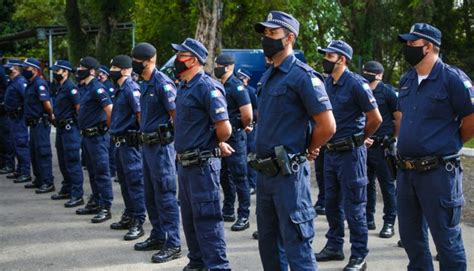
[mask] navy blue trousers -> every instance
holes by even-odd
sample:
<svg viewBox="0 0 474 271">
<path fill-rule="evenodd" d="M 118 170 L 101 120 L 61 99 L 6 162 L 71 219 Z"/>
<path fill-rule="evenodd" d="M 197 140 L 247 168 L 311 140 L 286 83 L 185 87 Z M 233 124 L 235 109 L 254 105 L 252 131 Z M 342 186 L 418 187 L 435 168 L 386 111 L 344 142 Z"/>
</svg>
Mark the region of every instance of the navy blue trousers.
<svg viewBox="0 0 474 271">
<path fill-rule="evenodd" d="M 50 135 L 51 128 L 50 125 L 45 125 L 44 123 L 40 123 L 30 127 L 30 131 L 29 146 L 31 161 L 36 184 L 41 185 L 45 184 L 50 185 L 54 185 L 54 179 L 52 171 L 52 155 Z"/>
<path fill-rule="evenodd" d="M 23 118 L 10 118 L 11 141 L 15 154 L 17 161 L 16 172 L 20 174 L 30 176 L 30 162 L 31 162 L 28 143 L 29 140 L 28 129 Z"/>
</svg>

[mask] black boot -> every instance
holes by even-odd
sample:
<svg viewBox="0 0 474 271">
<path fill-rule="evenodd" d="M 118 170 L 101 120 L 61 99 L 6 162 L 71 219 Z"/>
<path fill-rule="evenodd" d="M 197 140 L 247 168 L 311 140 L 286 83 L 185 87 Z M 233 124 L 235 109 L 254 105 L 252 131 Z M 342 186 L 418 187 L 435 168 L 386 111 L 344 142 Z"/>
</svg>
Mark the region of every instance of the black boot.
<svg viewBox="0 0 474 271">
<path fill-rule="evenodd" d="M 107 220 L 111 219 L 110 207 L 101 206 L 100 208 L 99 206 L 99 211 L 91 220 L 92 223 L 101 223 L 106 221 Z"/>
<path fill-rule="evenodd" d="M 9 174 L 5 177 L 8 179 L 16 179 L 21 176 L 21 173 L 15 172 L 13 172 Z"/>
<path fill-rule="evenodd" d="M 252 235 L 253 239 L 258 240 L 258 231 L 254 231 L 256 232 L 252 232 L 254 233 Z"/>
<path fill-rule="evenodd" d="M 380 237 L 383 238 L 390 238 L 395 235 L 394 225 L 392 224 L 384 224 L 383 228 L 382 229 L 379 234 Z"/>
<path fill-rule="evenodd" d="M 65 207 L 68 208 L 76 207 L 84 204 L 84 202 L 83 198 L 71 198 L 70 200 L 65 203 L 64 204 Z"/>
<path fill-rule="evenodd" d="M 235 214 L 223 214 L 223 218 L 224 222 L 233 222 L 237 219 L 236 218 Z"/>
<path fill-rule="evenodd" d="M 159 250 L 163 249 L 165 242 L 165 241 L 149 238 L 145 240 L 145 241 L 137 243 L 134 245 L 134 249 L 138 251 L 142 251 Z"/>
<path fill-rule="evenodd" d="M 131 240 L 135 240 L 144 235 L 143 224 L 143 222 L 142 222 L 137 219 L 132 219 L 131 222 L 129 230 L 124 236 L 124 240 L 128 240 L 127 241 Z"/>
<path fill-rule="evenodd" d="M 190 265 L 192 264 L 187 264 L 183 269 L 183 271 L 208 271 L 208 269 L 203 267 L 198 267 Z"/>
<path fill-rule="evenodd" d="M 36 190 L 35 191 L 36 194 L 42 194 L 51 192 L 55 191 L 55 188 L 53 184 L 44 184 L 42 185 Z"/>
<path fill-rule="evenodd" d="M 27 189 L 35 189 L 40 188 L 40 185 L 34 181 L 33 182 L 26 184 L 25 184 L 24 188 Z"/>
<path fill-rule="evenodd" d="M 376 226 L 375 221 L 367 221 L 367 226 L 368 230 L 375 230 L 376 228 Z"/>
<path fill-rule="evenodd" d="M 170 248 L 165 248 L 161 250 L 157 253 L 152 256 L 152 262 L 155 263 L 162 263 L 167 262 L 171 260 L 177 259 L 181 257 L 181 247 L 172 247 Z"/>
<path fill-rule="evenodd" d="M 351 257 L 349 263 L 344 267 L 343 271 L 365 271 L 367 268 L 367 264 L 365 260 L 365 258 L 359 257 Z"/>
<path fill-rule="evenodd" d="M 343 251 L 336 250 L 328 247 L 327 246 L 323 248 L 320 253 L 316 253 L 315 256 L 317 261 L 321 262 L 328 261 L 340 261 L 344 260 L 345 257 L 344 256 Z"/>
<path fill-rule="evenodd" d="M 31 177 L 28 175 L 22 175 L 20 176 L 13 180 L 15 181 L 12 182 L 17 183 L 22 183 L 29 182 L 31 181 Z"/>
<path fill-rule="evenodd" d="M 76 214 L 79 215 L 85 215 L 98 214 L 99 212 L 98 204 L 95 201 L 92 196 L 90 196 L 86 205 L 84 208 L 80 208 L 76 210 Z"/>
<path fill-rule="evenodd" d="M 314 205 L 314 208 L 318 216 L 319 215 L 326 215 L 326 211 L 324 206 L 320 205 L 316 205 L 318 204 Z"/>
<path fill-rule="evenodd" d="M 130 216 L 124 213 L 123 213 L 121 217 L 120 221 L 112 223 L 110 226 L 111 229 L 118 230 L 126 230 L 130 228 L 132 219 Z"/>
<path fill-rule="evenodd" d="M 1 175 L 6 174 L 8 174 L 14 172 L 14 169 L 9 166 L 6 166 L 0 169 L 0 173 Z"/>
<path fill-rule="evenodd" d="M 231 227 L 231 231 L 242 231 L 249 228 L 249 219 L 244 217 L 245 218 L 239 218 Z"/>
<path fill-rule="evenodd" d="M 69 193 L 70 192 L 66 192 L 61 189 L 57 194 L 53 194 L 51 197 L 52 200 L 63 200 L 70 199 L 71 197 Z"/>
</svg>

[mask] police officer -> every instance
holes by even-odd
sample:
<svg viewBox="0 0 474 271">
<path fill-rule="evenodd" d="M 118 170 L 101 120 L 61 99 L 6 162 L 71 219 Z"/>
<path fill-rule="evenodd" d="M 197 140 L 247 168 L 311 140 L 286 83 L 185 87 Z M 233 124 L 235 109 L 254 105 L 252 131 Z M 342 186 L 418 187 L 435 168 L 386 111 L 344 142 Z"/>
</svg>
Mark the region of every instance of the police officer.
<svg viewBox="0 0 474 271">
<path fill-rule="evenodd" d="M 125 210 L 120 221 L 111 225 L 111 229 L 122 229 L 122 225 L 128 225 L 129 230 L 124 237 L 125 240 L 134 240 L 144 235 L 144 231 L 142 226 L 145 220 L 145 212 L 144 191 L 142 167 L 142 158 L 140 152 L 139 122 L 140 120 L 140 87 L 131 79 L 132 65 L 132 60 L 129 56 L 123 55 L 118 55 L 113 58 L 111 62 L 110 75 L 111 79 L 118 85 L 118 89 L 114 95 L 113 100 L 114 106 L 112 111 L 110 131 L 114 143 L 116 148 L 116 156 L 115 158 L 118 178 L 121 188 L 122 195 L 125 205 Z"/>
<path fill-rule="evenodd" d="M 24 105 L 25 89 L 27 85 L 27 81 L 21 74 L 22 61 L 16 59 L 12 59 L 5 65 L 6 73 L 10 79 L 6 90 L 4 102 L 5 108 L 10 121 L 11 139 L 13 147 L 15 152 L 15 156 L 18 162 L 16 171 L 8 175 L 7 178 L 14 179 L 14 183 L 22 183 L 31 181 L 30 172 L 30 156 L 28 146 L 28 129 L 25 122 L 24 115 Z"/>
<path fill-rule="evenodd" d="M 41 76 L 42 73 L 39 61 L 33 58 L 28 58 L 23 63 L 23 68 L 22 75 L 29 81 L 25 91 L 24 112 L 26 123 L 30 128 L 29 148 L 32 166 L 35 179 L 32 183 L 25 185 L 25 188 L 38 188 L 35 192 L 38 194 L 51 192 L 55 190 L 54 183 L 54 179 L 52 171 L 52 157 L 50 137 L 51 124 L 55 119 L 48 89 L 48 84 Z"/>
<path fill-rule="evenodd" d="M 51 196 L 52 200 L 69 199 L 63 206 L 70 208 L 83 204 L 83 174 L 80 162 L 80 147 L 81 143 L 80 131 L 77 122 L 77 113 L 79 109 L 80 95 L 78 89 L 70 79 L 70 76 L 73 70 L 72 66 L 69 61 L 63 60 L 57 60 L 51 68 L 54 72 L 53 75 L 54 79 L 58 84 L 57 94 L 54 106 L 54 111 L 56 118 L 55 124 L 56 128 L 56 147 L 59 167 L 64 179 L 59 193 Z"/>
<path fill-rule="evenodd" d="M 260 79 L 258 92 L 259 124 L 257 132 L 257 147 L 256 158 L 251 158 L 249 162 L 257 171 L 257 220 L 259 251 L 264 270 L 280 270 L 281 261 L 279 255 L 278 237 L 281 237 L 290 268 L 294 270 L 316 270 L 317 266 L 311 245 L 314 234 L 313 221 L 315 214 L 311 200 L 309 164 L 307 160 L 312 160 L 318 155 L 319 149 L 334 133 L 335 125 L 330 103 L 323 84 L 322 77 L 309 66 L 296 59 L 292 49 L 299 32 L 299 23 L 293 16 L 280 11 L 273 11 L 268 14 L 266 21 L 255 24 L 255 30 L 263 35 L 262 44 L 264 53 L 273 63 Z M 309 134 L 308 128 L 311 121 L 318 123 Z"/>
<path fill-rule="evenodd" d="M 396 196 L 395 175 L 396 167 L 395 163 L 396 155 L 390 152 L 394 147 L 396 137 L 398 133 L 400 120 L 400 112 L 396 109 L 397 103 L 397 94 L 395 88 L 388 84 L 382 82 L 384 69 L 381 63 L 374 61 L 369 61 L 363 67 L 363 71 L 362 76 L 367 80 L 375 98 L 380 112 L 382 116 L 383 121 L 378 130 L 371 137 L 366 140 L 367 152 L 367 172 L 368 176 L 367 197 L 367 224 L 369 230 L 376 230 L 374 218 L 376 201 L 376 188 L 375 177 L 377 177 L 381 190 L 384 203 L 384 226 L 378 235 L 383 238 L 390 238 L 395 234 L 394 229 L 394 225 L 397 211 L 396 204 Z"/>
<path fill-rule="evenodd" d="M 248 91 L 252 107 L 252 125 L 247 128 L 248 132 L 247 133 L 247 153 L 255 153 L 256 149 L 256 136 L 257 122 L 256 124 L 257 118 L 257 100 L 256 89 L 250 85 L 249 85 L 252 75 L 250 71 L 243 69 L 239 69 L 237 72 L 238 78 L 241 80 Z M 249 186 L 249 191 L 251 195 L 256 194 L 256 171 L 249 166 L 247 169 L 247 175 Z"/>
<path fill-rule="evenodd" d="M 230 137 L 232 130 L 227 111 L 224 87 L 205 73 L 203 69 L 208 53 L 207 49 L 199 42 L 188 37 L 182 44 L 171 44 L 177 52 L 174 64 L 176 75 L 181 81 L 178 87 L 176 102 L 175 145 L 177 153 L 179 185 L 179 195 L 184 231 L 189 251 L 188 256 L 190 261 L 183 270 L 231 270 L 226 254 L 226 245 L 224 237 L 224 225 L 220 206 L 219 173 L 221 166 L 218 155 L 228 156 L 234 151 L 225 141 Z"/>
<path fill-rule="evenodd" d="M 227 143 L 236 151 L 230 156 L 222 159 L 222 165 L 220 177 L 224 195 L 223 207 L 222 211 L 224 221 L 231 222 L 235 221 L 234 206 L 235 196 L 237 193 L 239 202 L 238 213 L 238 218 L 231 228 L 232 231 L 242 231 L 249 227 L 249 220 L 250 194 L 247 176 L 247 164 L 246 160 L 247 154 L 247 141 L 245 129 L 249 129 L 252 122 L 252 108 L 250 98 L 247 90 L 239 79 L 234 74 L 234 66 L 235 60 L 233 56 L 226 54 L 220 54 L 215 61 L 216 65 L 214 69 L 214 74 L 221 82 L 224 85 L 228 107 L 227 108 L 232 129 L 232 134 Z"/>
<path fill-rule="evenodd" d="M 346 65 L 352 58 L 352 48 L 346 42 L 339 40 L 334 40 L 324 49 L 317 49 L 320 53 L 325 54 L 323 61 L 324 73 L 330 75 L 325 82 L 326 87 L 329 97 L 334 108 L 334 114 L 337 125 L 336 133 L 326 146 L 324 165 L 325 193 L 325 201 L 326 215 L 329 225 L 329 229 L 326 235 L 328 241 L 322 251 L 316 255 L 317 261 L 343 260 L 344 226 L 344 216 L 348 223 L 350 232 L 351 250 L 351 258 L 343 270 L 366 270 L 367 266 L 365 259 L 368 253 L 367 243 L 368 239 L 368 233 L 365 209 L 366 209 L 366 187 L 367 183 L 366 164 L 367 151 L 363 141 L 372 135 L 377 129 L 382 121 L 381 115 L 377 108 L 376 101 L 367 82 L 360 76 L 351 72 Z"/>
<path fill-rule="evenodd" d="M 76 71 L 81 84 L 83 84 L 83 94 L 81 98 L 78 119 L 79 127 L 82 133 L 88 173 L 91 187 L 93 195 L 87 205 L 83 208 L 76 210 L 76 214 L 96 214 L 91 220 L 92 223 L 101 223 L 111 218 L 110 208 L 112 204 L 113 196 L 109 167 L 109 151 L 110 137 L 107 131 L 111 120 L 112 102 L 103 84 L 98 81 L 95 75 L 99 67 L 99 63 L 94 57 L 85 57 L 80 60 L 80 65 Z"/>
<path fill-rule="evenodd" d="M 2 65 L 0 65 L 0 164 L 3 168 L 0 168 L 0 174 L 10 174 L 15 172 L 15 162 L 14 158 L 15 154 L 11 138 L 11 127 L 10 122 L 4 103 L 7 85 L 7 77 L 5 71 L 5 67 Z M 2 53 L 0 51 L 0 59 L 3 63 Z"/>
<path fill-rule="evenodd" d="M 142 148 L 146 206 L 151 224 L 153 228 L 149 237 L 146 241 L 135 244 L 135 250 L 141 251 L 152 250 L 159 250 L 159 252 L 152 256 L 152 262 L 160 263 L 179 258 L 181 254 L 181 242 L 179 234 L 179 209 L 176 197 L 177 188 L 176 181 L 176 154 L 173 143 L 173 130 L 172 120 L 175 116 L 175 108 L 176 89 L 173 81 L 156 68 L 156 48 L 148 43 L 139 43 L 132 51 L 134 71 L 144 79 L 142 86 L 142 93 L 140 101 L 142 111 L 140 125 L 140 131 L 142 132 L 143 144 Z"/>
<path fill-rule="evenodd" d="M 116 89 L 113 83 L 110 79 L 110 71 L 108 67 L 104 65 L 100 65 L 97 78 L 101 84 L 102 83 L 107 91 L 107 92 L 111 98 L 112 102 L 116 91 Z M 111 136 L 111 141 L 109 147 L 109 165 L 111 177 L 114 178 L 116 177 L 116 165 L 115 160 L 116 154 L 116 148 L 114 142 L 113 143 L 112 138 Z M 117 179 L 114 181 L 118 181 Z"/>
<path fill-rule="evenodd" d="M 398 99 L 398 108 L 402 115 L 399 135 L 397 145 L 400 157 L 397 175 L 397 196 L 400 236 L 409 258 L 408 270 L 433 270 L 432 259 L 428 243 L 427 233 L 423 229 L 423 217 L 425 218 L 433 238 L 439 257 L 439 270 L 467 270 L 466 257 L 460 228 L 461 208 L 464 202 L 462 187 L 462 169 L 458 153 L 464 143 L 474 137 L 474 90 L 471 80 L 460 70 L 444 63 L 439 57 L 442 35 L 439 29 L 426 23 L 416 23 L 411 28 L 409 33 L 399 35 L 399 40 L 404 43 L 403 54 L 406 61 L 413 67 L 401 78 Z"/>
</svg>

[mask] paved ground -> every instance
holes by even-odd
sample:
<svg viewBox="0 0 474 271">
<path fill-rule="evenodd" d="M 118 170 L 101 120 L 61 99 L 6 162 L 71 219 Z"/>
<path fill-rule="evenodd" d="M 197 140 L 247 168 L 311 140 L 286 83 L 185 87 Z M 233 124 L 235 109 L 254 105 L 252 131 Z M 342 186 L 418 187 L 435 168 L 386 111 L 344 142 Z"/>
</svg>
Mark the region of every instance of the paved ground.
<svg viewBox="0 0 474 271">
<path fill-rule="evenodd" d="M 50 200 L 50 195 L 36 195 L 33 191 L 24 189 L 22 184 L 14 184 L 3 176 L 0 179 L 0 270 L 91 270 L 180 270 L 187 262 L 186 257 L 160 265 L 150 264 L 150 258 L 153 252 L 137 252 L 133 250 L 134 241 L 123 241 L 122 237 L 125 232 L 109 230 L 109 224 L 119 218 L 123 207 L 118 184 L 114 182 L 114 194 L 113 217 L 112 221 L 97 225 L 90 223 L 90 216 L 76 216 L 73 210 L 62 207 L 64 201 L 58 202 Z M 229 231 L 231 224 L 225 224 L 228 254 L 233 270 L 262 270 L 258 253 L 257 242 L 251 239 L 251 234 L 256 228 L 255 218 L 253 215 L 250 230 L 237 233 Z M 404 250 L 396 247 L 397 237 L 382 239 L 377 237 L 377 231 L 371 231 L 369 238 L 370 253 L 368 259 L 369 270 L 404 270 L 407 262 Z M 328 228 L 325 217 L 318 217 L 315 221 L 317 231 L 313 247 L 315 251 L 319 251 L 326 244 L 324 235 Z M 474 267 L 474 228 L 462 224 L 463 234 L 470 266 Z M 319 263 L 319 270 L 342 270 L 346 262 Z M 61 179 L 56 162 L 55 166 L 56 185 L 59 189 Z M 377 214 L 378 230 L 381 226 L 381 204 L 378 204 Z M 252 213 L 255 212 L 255 197 L 252 197 Z M 183 233 L 183 255 L 186 255 L 186 246 Z M 147 234 L 151 231 L 148 221 L 145 226 Z M 346 242 L 345 253 L 349 257 L 349 247 Z M 85 186 L 88 194 L 90 190 L 87 180 Z"/>
</svg>

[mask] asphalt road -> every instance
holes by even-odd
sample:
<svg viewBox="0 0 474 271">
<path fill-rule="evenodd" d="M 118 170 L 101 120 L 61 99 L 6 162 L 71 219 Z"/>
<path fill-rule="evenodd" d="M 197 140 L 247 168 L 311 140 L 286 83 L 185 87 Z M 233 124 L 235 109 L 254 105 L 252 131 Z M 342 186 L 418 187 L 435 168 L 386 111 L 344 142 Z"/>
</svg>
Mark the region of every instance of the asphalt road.
<svg viewBox="0 0 474 271">
<path fill-rule="evenodd" d="M 112 209 L 113 219 L 101 224 L 92 224 L 89 216 L 79 216 L 74 214 L 75 209 L 67 209 L 63 207 L 64 201 L 51 201 L 50 194 L 37 195 L 31 190 L 24 189 L 22 184 L 14 184 L 4 176 L 0 176 L 0 270 L 174 270 L 180 270 L 188 262 L 186 256 L 187 251 L 183 232 L 181 236 L 183 241 L 183 258 L 162 264 L 151 264 L 150 259 L 154 252 L 137 252 L 133 250 L 134 241 L 123 241 L 122 237 L 125 232 L 110 230 L 109 225 L 120 218 L 123 205 L 118 184 L 114 183 L 114 203 Z M 369 231 L 369 243 L 368 270 L 405 270 L 408 261 L 403 249 L 396 247 L 398 236 L 388 239 L 380 239 L 377 234 L 382 225 L 380 202 L 377 206 L 377 231 Z M 250 237 L 256 228 L 255 215 L 252 216 L 250 229 L 242 232 L 230 232 L 231 223 L 226 223 L 227 253 L 233 270 L 262 270 L 259 257 L 257 242 Z M 313 247 L 315 252 L 323 248 L 326 240 L 324 236 L 328 228 L 326 218 L 322 216 L 315 219 L 316 231 Z M 463 236 L 470 267 L 474 266 L 474 228 L 462 224 Z M 342 270 L 347 261 L 319 263 L 319 270 Z M 56 188 L 59 189 L 62 180 L 55 157 L 53 159 Z M 346 228 L 346 244 L 344 250 L 347 259 L 349 255 L 348 231 Z M 145 222 L 146 235 L 138 240 L 143 241 L 150 231 L 150 223 Z M 86 177 L 85 185 L 86 195 L 91 191 Z M 255 214 L 255 199 L 253 195 L 251 213 Z M 435 261 L 436 270 L 440 269 Z M 313 188 L 315 195 L 318 188 Z M 431 243 L 433 255 L 435 250 Z"/>
</svg>

